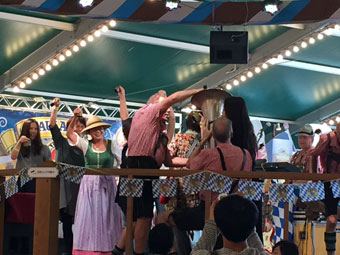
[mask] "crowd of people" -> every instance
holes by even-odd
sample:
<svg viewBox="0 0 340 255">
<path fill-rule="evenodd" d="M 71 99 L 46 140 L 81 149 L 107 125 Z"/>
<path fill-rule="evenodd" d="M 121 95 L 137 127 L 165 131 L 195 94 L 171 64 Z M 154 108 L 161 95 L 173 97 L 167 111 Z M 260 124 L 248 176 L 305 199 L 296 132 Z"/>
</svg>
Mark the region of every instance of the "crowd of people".
<svg viewBox="0 0 340 255">
<path fill-rule="evenodd" d="M 257 141 L 248 113 L 245 101 L 239 97 L 229 97 L 225 99 L 223 115 L 215 119 L 212 125 L 200 114 L 193 112 L 186 117 L 187 132 L 174 135 L 174 114 L 171 106 L 182 101 L 201 91 L 201 89 L 179 91 L 167 96 L 165 91 L 159 91 L 150 97 L 146 105 L 141 108 L 130 119 L 126 105 L 124 88 L 120 86 L 115 88 L 120 100 L 120 109 L 123 131 L 126 141 L 122 151 L 117 141 L 104 138 L 104 131 L 109 125 L 96 116 L 90 116 L 86 122 L 79 107 L 74 110 L 74 116 L 70 118 L 67 124 L 67 138 L 63 137 L 56 123 L 57 110 L 60 103 L 58 98 L 54 98 L 50 119 L 50 129 L 56 150 L 56 161 L 89 168 L 111 168 L 158 169 L 163 165 L 167 167 L 200 170 L 235 171 L 253 171 L 255 163 L 257 150 Z M 262 201 L 251 201 L 238 192 L 238 181 L 234 180 L 229 194 L 222 198 L 217 192 L 194 194 L 183 194 L 181 178 L 177 178 L 177 193 L 175 198 L 159 198 L 166 207 L 158 211 L 157 225 L 151 228 L 154 215 L 154 205 L 160 201 L 153 199 L 151 178 L 146 176 L 137 176 L 144 180 L 142 196 L 133 198 L 133 224 L 134 254 L 176 254 L 183 255 L 228 254 L 235 255 L 266 254 L 262 244 Z M 60 218 L 63 223 L 65 245 L 67 254 L 81 255 L 124 254 L 126 247 L 126 228 L 123 223 L 127 212 L 127 202 L 125 197 L 119 195 L 120 185 L 114 176 L 102 175 L 84 175 L 79 185 L 61 179 L 60 198 Z M 297 134 L 301 150 L 292 156 L 291 163 L 309 173 L 318 173 L 317 157 L 320 156 L 321 168 L 327 173 L 340 173 L 340 122 L 334 131 L 320 137 L 320 141 L 316 147 L 312 147 L 314 132 L 310 125 L 303 126 Z M 17 168 L 36 166 L 50 158 L 49 148 L 41 143 L 38 123 L 32 118 L 24 123 L 19 139 L 12 151 L 11 158 L 17 160 Z M 334 198 L 329 183 L 325 183 L 325 201 L 327 221 L 325 235 L 326 248 L 329 255 L 335 252 L 337 212 L 338 198 Z M 276 244 L 272 254 L 298 254 L 297 246 L 288 241 Z M 195 246 L 191 248 L 190 235 L 191 230 L 203 230 L 203 234 Z M 205 220 L 205 200 L 211 202 L 209 219 Z M 23 191 L 34 192 L 34 181 L 23 186 Z M 215 148 L 206 148 L 206 143 L 213 138 L 216 144 Z"/>
</svg>

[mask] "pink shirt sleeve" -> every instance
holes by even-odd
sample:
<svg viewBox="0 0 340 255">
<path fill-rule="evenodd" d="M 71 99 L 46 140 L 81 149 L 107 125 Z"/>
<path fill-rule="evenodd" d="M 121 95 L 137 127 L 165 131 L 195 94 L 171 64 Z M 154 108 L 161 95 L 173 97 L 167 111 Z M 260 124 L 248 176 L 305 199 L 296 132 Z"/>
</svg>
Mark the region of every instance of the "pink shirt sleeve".
<svg viewBox="0 0 340 255">
<path fill-rule="evenodd" d="M 204 170 L 206 168 L 205 161 L 201 159 L 205 159 L 209 158 L 207 157 L 208 155 L 207 150 L 202 150 L 200 153 L 193 158 L 191 159 L 189 159 L 189 161 L 188 165 L 189 169 L 196 170 Z"/>
</svg>

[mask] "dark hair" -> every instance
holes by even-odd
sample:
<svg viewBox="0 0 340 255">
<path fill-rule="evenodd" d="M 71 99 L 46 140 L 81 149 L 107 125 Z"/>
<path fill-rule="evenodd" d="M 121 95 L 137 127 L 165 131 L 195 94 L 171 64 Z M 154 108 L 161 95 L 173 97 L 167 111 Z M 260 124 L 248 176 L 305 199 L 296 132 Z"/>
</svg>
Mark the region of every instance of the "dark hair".
<svg viewBox="0 0 340 255">
<path fill-rule="evenodd" d="M 231 143 L 236 146 L 240 147 L 240 148 L 248 150 L 254 162 L 256 155 L 257 150 L 257 146 L 256 135 L 255 137 L 253 126 L 249 118 L 248 111 L 244 99 L 240 97 L 227 97 L 224 102 L 224 108 L 226 117 L 232 121 L 233 135 L 231 139 Z"/>
<path fill-rule="evenodd" d="M 31 141 L 31 146 L 21 146 L 20 151 L 23 157 L 28 157 L 31 149 L 33 150 L 33 154 L 36 155 L 40 154 L 41 151 L 43 146 L 40 135 L 40 128 L 38 122 L 34 119 L 27 119 L 23 124 L 21 131 L 20 137 L 23 136 L 27 136 L 25 137 L 30 138 L 30 128 L 32 123 L 35 123 L 37 126 L 37 134 L 34 140 Z"/>
<path fill-rule="evenodd" d="M 228 196 L 221 199 L 216 205 L 214 212 L 215 221 L 217 226 L 220 230 L 223 236 L 228 240 L 236 243 L 240 242 L 245 241 L 254 229 L 254 227 L 257 222 L 259 213 L 257 208 L 255 204 L 250 200 L 241 196 L 236 194 L 233 194 Z"/>
<path fill-rule="evenodd" d="M 86 128 L 86 119 L 82 116 L 77 116 L 77 122 L 79 122 L 85 126 Z M 67 129 L 71 122 L 72 118 L 73 117 L 69 118 L 66 124 L 66 129 Z"/>
<path fill-rule="evenodd" d="M 192 112 L 187 116 L 186 121 L 186 125 L 187 129 L 189 129 L 198 132 L 196 133 L 200 133 L 200 119 L 198 114 L 193 112 Z"/>
<path fill-rule="evenodd" d="M 173 245 L 174 241 L 174 235 L 172 230 L 170 226 L 169 226 L 165 223 L 160 223 L 162 224 L 157 224 L 155 227 L 150 230 L 148 242 L 149 249 L 151 253 L 156 254 L 167 254 L 171 249 Z"/>
<path fill-rule="evenodd" d="M 278 247 L 280 248 L 281 255 L 299 255 L 299 251 L 297 245 L 294 243 L 290 241 L 286 240 L 282 240 L 275 244 L 275 247 L 274 245 L 273 250 Z"/>
<path fill-rule="evenodd" d="M 128 138 L 132 122 L 132 117 L 128 118 L 124 120 L 122 120 L 122 129 L 125 139 L 128 140 Z"/>
<path fill-rule="evenodd" d="M 228 119 L 225 117 L 220 117 L 216 119 L 213 124 L 213 136 L 215 139 L 216 140 L 222 143 L 224 143 L 228 141 L 230 137 L 232 130 L 232 122 Z"/>
</svg>

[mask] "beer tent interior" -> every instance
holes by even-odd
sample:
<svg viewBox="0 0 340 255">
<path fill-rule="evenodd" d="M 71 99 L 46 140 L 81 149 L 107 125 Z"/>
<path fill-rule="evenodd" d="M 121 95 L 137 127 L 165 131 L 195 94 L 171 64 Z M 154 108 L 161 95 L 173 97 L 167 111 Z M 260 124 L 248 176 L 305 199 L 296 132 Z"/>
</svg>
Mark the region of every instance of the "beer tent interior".
<svg viewBox="0 0 340 255">
<path fill-rule="evenodd" d="M 224 89 L 233 95 L 242 97 L 246 100 L 250 115 L 265 121 L 290 123 L 292 133 L 303 123 L 328 121 L 339 113 L 340 106 L 340 32 L 335 25 L 340 19 L 340 2 L 331 0 L 309 0 L 281 1 L 279 13 L 272 15 L 263 11 L 263 1 L 181 1 L 180 8 L 169 11 L 165 6 L 165 1 L 124 0 L 120 1 L 96 0 L 91 7 L 82 8 L 77 1 L 46 0 L 37 1 L 23 0 L 10 1 L 0 0 L 0 86 L 1 92 L 0 107 L 5 108 L 47 111 L 46 104 L 57 95 L 65 102 L 85 105 L 88 114 L 95 113 L 105 118 L 119 117 L 117 95 L 114 91 L 115 85 L 125 86 L 129 109 L 133 110 L 143 105 L 151 94 L 163 88 L 168 94 L 182 89 L 207 87 Z M 225 31 L 248 31 L 249 41 L 249 64 L 210 64 L 209 53 L 209 33 L 221 28 Z M 110 29 L 99 37 L 92 34 L 105 23 Z M 39 70 L 46 67 L 48 62 L 53 69 L 40 76 Z M 58 60 L 60 54 L 65 55 L 68 48 L 72 54 L 63 61 Z M 23 81 L 26 87 L 15 93 L 14 88 Z M 177 106 L 177 112 L 191 102 L 187 101 Z M 108 21 L 115 18 L 116 26 L 110 27 Z M 78 42 L 79 51 L 73 51 L 74 43 Z M 60 62 L 57 66 L 52 65 L 54 57 Z M 84 48 L 79 44 L 83 38 L 87 44 Z M 269 61 L 274 58 L 279 61 L 273 66 Z M 89 35 L 93 35 L 93 42 L 87 41 Z M 36 80 L 32 76 L 34 72 L 40 77 Z M 307 48 L 301 47 L 301 42 L 306 42 Z M 298 46 L 299 52 L 294 52 L 294 46 Z M 281 53 L 284 59 L 276 59 Z M 241 75 L 248 79 L 242 81 Z M 28 77 L 32 83 L 27 82 Z"/>
</svg>

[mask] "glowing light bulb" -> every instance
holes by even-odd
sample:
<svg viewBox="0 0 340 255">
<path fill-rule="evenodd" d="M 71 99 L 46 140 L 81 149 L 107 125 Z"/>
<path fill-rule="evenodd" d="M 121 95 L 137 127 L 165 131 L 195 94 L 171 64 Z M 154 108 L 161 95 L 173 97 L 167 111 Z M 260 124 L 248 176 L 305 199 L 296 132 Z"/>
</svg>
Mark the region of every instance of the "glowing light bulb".
<svg viewBox="0 0 340 255">
<path fill-rule="evenodd" d="M 314 44 L 315 43 L 315 39 L 311 37 L 309 40 L 310 45 L 311 44 Z"/>
<path fill-rule="evenodd" d="M 26 84 L 31 84 L 32 83 L 32 79 L 28 77 L 26 80 Z"/>
<path fill-rule="evenodd" d="M 336 117 L 336 122 L 339 123 L 340 121 L 340 117 L 338 117 L 340 116 Z"/>
<path fill-rule="evenodd" d="M 335 30 L 340 30 L 340 25 L 338 24 L 337 23 L 334 27 Z"/>
<path fill-rule="evenodd" d="M 73 54 L 72 53 L 70 50 L 67 50 L 65 53 L 66 56 L 69 57 Z"/>
<path fill-rule="evenodd" d="M 86 41 L 85 40 L 81 40 L 80 42 L 80 46 L 83 47 L 87 46 L 86 45 Z"/>
<path fill-rule="evenodd" d="M 267 69 L 268 68 L 268 64 L 267 63 L 263 63 L 262 66 L 263 69 Z"/>
<path fill-rule="evenodd" d="M 226 84 L 226 88 L 227 90 L 231 90 L 232 89 L 232 85 L 230 84 Z"/>
<path fill-rule="evenodd" d="M 72 49 L 74 52 L 78 52 L 79 51 L 79 47 L 76 45 L 74 45 Z"/>
<path fill-rule="evenodd" d="M 16 93 L 20 91 L 19 87 L 17 86 L 16 85 L 13 89 L 13 93 L 14 92 Z"/>
<path fill-rule="evenodd" d="M 59 57 L 59 61 L 63 62 L 65 60 L 65 56 L 61 54 Z"/>
<path fill-rule="evenodd" d="M 46 71 L 50 71 L 52 68 L 53 67 L 49 64 L 46 64 L 45 69 Z"/>
<path fill-rule="evenodd" d="M 88 42 L 92 42 L 94 39 L 95 38 L 91 35 L 90 34 L 87 38 Z"/>
<path fill-rule="evenodd" d="M 287 57 L 291 56 L 291 51 L 287 50 L 286 49 L 285 54 Z"/>
<path fill-rule="evenodd" d="M 294 46 L 293 49 L 294 52 L 298 52 L 299 51 L 299 47 L 298 46 Z"/>
<path fill-rule="evenodd" d="M 39 68 L 39 75 L 41 76 L 45 74 L 45 70 L 41 68 L 40 70 Z"/>
<path fill-rule="evenodd" d="M 334 125 L 334 120 L 329 120 L 329 125 Z"/>
<path fill-rule="evenodd" d="M 256 67 L 254 71 L 257 73 L 260 73 L 261 71 L 262 70 L 258 67 Z"/>
<path fill-rule="evenodd" d="M 238 80 L 234 80 L 233 83 L 234 86 L 238 86 L 239 85 L 239 81 Z"/>
<path fill-rule="evenodd" d="M 249 72 L 248 70 L 247 75 L 249 78 L 253 77 L 253 74 L 250 70 Z"/>
<path fill-rule="evenodd" d="M 309 45 L 305 42 L 302 42 L 301 45 L 302 48 L 305 48 Z"/>
<path fill-rule="evenodd" d="M 36 73 L 33 73 L 32 77 L 35 81 L 36 80 L 39 78 L 39 75 Z"/>
<path fill-rule="evenodd" d="M 198 108 L 194 105 L 191 106 L 192 110 L 196 110 Z"/>
<path fill-rule="evenodd" d="M 108 28 L 105 24 L 101 29 L 102 32 L 104 33 L 108 31 Z"/>
<path fill-rule="evenodd" d="M 284 59 L 283 58 L 283 55 L 280 54 L 276 57 L 280 60 Z"/>
<path fill-rule="evenodd" d="M 317 36 L 318 39 L 321 40 L 325 37 L 324 36 L 322 33 L 319 33 Z"/>
<path fill-rule="evenodd" d="M 330 29 L 326 29 L 325 31 L 324 29 L 324 34 L 328 36 L 332 34 L 332 33 Z"/>
<path fill-rule="evenodd" d="M 117 24 L 118 23 L 114 20 L 111 20 L 109 23 L 109 24 L 111 27 L 115 27 Z"/>
<path fill-rule="evenodd" d="M 19 87 L 23 89 L 24 87 L 25 89 L 26 85 L 24 82 L 20 82 Z"/>
<path fill-rule="evenodd" d="M 243 82 L 247 80 L 246 76 L 242 75 L 240 78 L 241 81 Z"/>
<path fill-rule="evenodd" d="M 59 64 L 58 60 L 54 59 L 53 58 L 52 64 L 53 66 L 57 66 Z"/>
<path fill-rule="evenodd" d="M 100 37 L 101 35 L 101 33 L 98 29 L 96 32 L 95 30 L 95 34 L 94 32 L 95 37 Z"/>
</svg>

